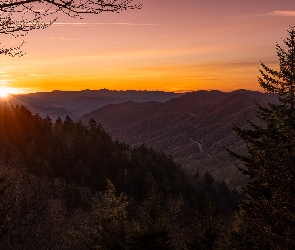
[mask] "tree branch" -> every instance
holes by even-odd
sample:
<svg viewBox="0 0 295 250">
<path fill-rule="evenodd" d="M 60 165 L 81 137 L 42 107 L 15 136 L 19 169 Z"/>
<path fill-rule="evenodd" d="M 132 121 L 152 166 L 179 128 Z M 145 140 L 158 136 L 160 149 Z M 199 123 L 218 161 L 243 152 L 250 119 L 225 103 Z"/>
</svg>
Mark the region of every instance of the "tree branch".
<svg viewBox="0 0 295 250">
<path fill-rule="evenodd" d="M 52 25 L 57 20 L 57 16 L 48 22 L 48 20 L 44 21 L 44 18 L 50 15 L 62 13 L 74 18 L 79 17 L 84 14 L 98 14 L 102 12 L 121 12 L 130 9 L 139 9 L 143 6 L 140 4 L 132 4 L 133 0 L 59 0 L 10 0 L 6 1 L 0 0 L 0 34 L 10 34 L 16 37 L 25 35 L 32 30 L 39 29 L 44 29 Z M 10 55 L 6 49 L 0 49 L 0 54 Z M 35 3 L 40 5 L 41 10 L 36 8 Z M 11 48 L 13 52 L 16 48 Z"/>
</svg>

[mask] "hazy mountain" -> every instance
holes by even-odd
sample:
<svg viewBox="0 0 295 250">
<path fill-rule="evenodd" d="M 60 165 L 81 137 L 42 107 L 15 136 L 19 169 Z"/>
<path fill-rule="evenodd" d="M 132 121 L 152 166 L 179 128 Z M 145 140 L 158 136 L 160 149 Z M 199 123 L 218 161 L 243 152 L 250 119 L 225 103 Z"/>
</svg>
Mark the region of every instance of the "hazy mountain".
<svg viewBox="0 0 295 250">
<path fill-rule="evenodd" d="M 29 108 L 33 113 L 37 113 L 42 117 L 50 116 L 54 120 L 59 116 L 63 119 L 67 114 L 74 120 L 78 117 L 97 109 L 108 104 L 113 104 L 122 103 L 127 101 L 142 102 L 152 101 L 163 102 L 170 100 L 172 98 L 181 96 L 183 94 L 177 94 L 172 92 L 152 91 L 135 91 L 131 90 L 123 91 L 113 91 L 105 89 L 99 90 L 68 91 L 39 92 L 35 93 L 16 95 L 12 95 L 10 99 L 13 103 L 23 105 Z"/>
<path fill-rule="evenodd" d="M 269 102 L 276 102 L 276 96 L 259 92 L 243 90 L 239 90 L 229 93 L 217 91 L 200 91 L 189 93 L 177 98 L 172 99 L 164 103 L 154 102 L 139 103 L 131 102 L 127 102 L 120 104 L 107 105 L 80 118 L 83 122 L 88 122 L 90 118 L 94 118 L 98 122 L 115 138 L 129 144 L 134 145 L 144 142 L 149 146 L 172 155 L 187 169 L 192 173 L 199 171 L 201 175 L 208 169 L 216 179 L 223 179 L 232 186 L 238 186 L 241 182 L 241 176 L 234 165 L 235 160 L 229 157 L 223 146 L 239 151 L 244 150 L 242 142 L 239 139 L 233 132 L 231 126 L 232 123 L 242 126 L 246 125 L 245 117 L 251 120 L 256 120 L 256 116 L 255 111 L 256 107 L 255 102 L 262 104 Z"/>
</svg>

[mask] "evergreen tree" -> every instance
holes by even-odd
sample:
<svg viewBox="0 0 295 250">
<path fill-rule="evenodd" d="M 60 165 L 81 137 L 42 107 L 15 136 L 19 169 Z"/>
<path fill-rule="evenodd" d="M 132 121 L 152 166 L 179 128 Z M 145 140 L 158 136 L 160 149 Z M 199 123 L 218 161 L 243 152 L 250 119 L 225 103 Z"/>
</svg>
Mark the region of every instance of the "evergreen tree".
<svg viewBox="0 0 295 250">
<path fill-rule="evenodd" d="M 77 230 L 70 231 L 69 234 L 72 240 L 76 244 L 75 249 L 103 249 L 107 250 L 118 249 L 129 249 L 128 245 L 130 240 L 131 225 L 127 217 L 127 213 L 126 209 L 128 205 L 127 197 L 122 192 L 118 197 L 116 194 L 116 190 L 111 180 L 107 179 L 107 188 L 100 198 L 94 199 L 92 211 L 89 215 L 85 223 Z"/>
<path fill-rule="evenodd" d="M 244 188 L 247 198 L 242 204 L 234 226 L 234 249 L 295 249 L 295 152 L 295 35 L 295 27 L 291 27 L 288 31 L 289 36 L 283 40 L 284 47 L 276 44 L 277 55 L 279 60 L 279 70 L 274 70 L 261 63 L 262 68 L 260 69 L 261 77 L 257 77 L 260 84 L 268 93 L 273 93 L 278 95 L 278 104 L 269 104 L 265 107 L 258 105 L 257 115 L 260 119 L 263 125 L 254 124 L 249 120 L 249 129 L 243 129 L 233 126 L 238 135 L 243 139 L 247 146 L 248 151 L 246 155 L 241 155 L 231 152 L 230 153 L 242 161 L 245 166 L 240 170 L 249 177 L 247 184 Z"/>
</svg>

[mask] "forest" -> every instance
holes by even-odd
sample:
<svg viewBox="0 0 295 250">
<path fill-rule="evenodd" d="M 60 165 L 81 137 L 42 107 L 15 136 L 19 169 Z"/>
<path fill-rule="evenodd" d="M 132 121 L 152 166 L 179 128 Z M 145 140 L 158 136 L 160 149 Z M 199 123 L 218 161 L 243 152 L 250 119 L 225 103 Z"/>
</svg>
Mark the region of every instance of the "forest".
<svg viewBox="0 0 295 250">
<path fill-rule="evenodd" d="M 266 92 L 277 95 L 279 103 L 256 104 L 256 113 L 259 123 L 247 120 L 248 126 L 242 128 L 233 123 L 232 128 L 244 143 L 247 152 L 242 154 L 226 147 L 227 153 L 241 162 L 237 167 L 247 180 L 239 192 L 228 187 L 225 181 L 216 180 L 208 171 L 201 175 L 197 170 L 192 177 L 171 156 L 150 147 L 143 143 L 135 147 L 113 139 L 103 127 L 92 118 L 86 124 L 81 121 L 73 121 L 68 115 L 63 121 L 60 117 L 54 121 L 49 117 L 43 118 L 37 114 L 33 114 L 24 106 L 2 101 L 0 106 L 0 249 L 164 249 L 288 249 L 295 249 L 295 91 L 295 27 L 291 27 L 287 38 L 283 40 L 285 48 L 277 44 L 277 53 L 280 65 L 279 70 L 273 70 L 261 62 L 259 83 Z"/>
<path fill-rule="evenodd" d="M 182 169 L 173 159 L 162 152 L 157 152 L 143 144 L 137 147 L 131 147 L 123 143 L 113 140 L 103 128 L 92 119 L 85 125 L 80 122 L 74 122 L 68 117 L 63 121 L 59 118 L 53 123 L 49 117 L 43 119 L 31 113 L 26 107 L 9 104 L 2 104 L 0 110 L 1 117 L 0 132 L 2 136 L 0 140 L 1 176 L 1 220 L 0 249 L 200 249 L 210 249 L 221 240 L 237 208 L 239 193 L 229 190 L 225 182 L 216 182 L 208 172 L 203 176 L 195 176 L 193 180 L 188 180 Z"/>
</svg>

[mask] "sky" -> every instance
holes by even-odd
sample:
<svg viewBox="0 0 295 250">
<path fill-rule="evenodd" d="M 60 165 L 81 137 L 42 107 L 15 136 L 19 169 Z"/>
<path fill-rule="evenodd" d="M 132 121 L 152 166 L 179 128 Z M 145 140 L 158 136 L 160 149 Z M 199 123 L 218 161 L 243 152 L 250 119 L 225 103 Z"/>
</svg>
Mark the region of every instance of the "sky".
<svg viewBox="0 0 295 250">
<path fill-rule="evenodd" d="M 283 44 L 281 39 L 286 37 L 290 25 L 295 25 L 295 2 L 288 0 L 273 1 L 275 0 L 208 0 L 204 1 L 194 0 L 135 0 L 134 3 L 142 3 L 142 10 L 129 10 L 122 13 L 102 13 L 98 15 L 84 15 L 84 19 L 70 18 L 61 14 L 55 24 L 46 29 L 33 31 L 24 37 L 16 38 L 4 34 L 0 38 L 4 46 L 15 46 L 25 40 L 22 50 L 27 54 L 21 57 L 10 57 L 0 54 L 0 86 L 8 88 L 15 93 L 24 93 L 41 91 L 64 90 L 99 89 L 103 88 L 121 90 L 155 90 L 181 92 L 216 89 L 223 91 L 232 91 L 238 89 L 262 90 L 257 82 L 258 70 L 261 61 L 271 68 L 276 68 L 278 64 L 275 46 L 276 42 Z"/>
</svg>

